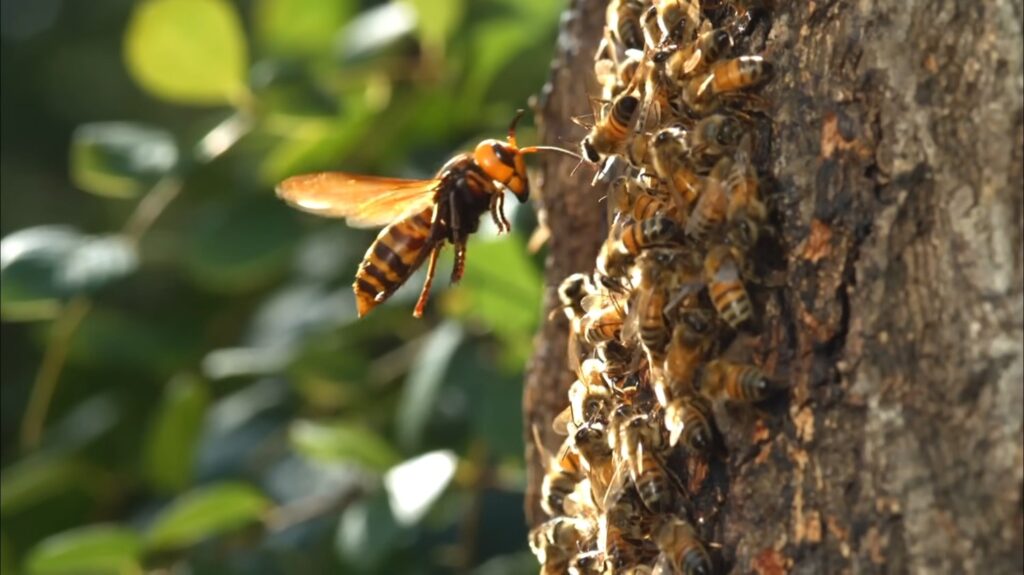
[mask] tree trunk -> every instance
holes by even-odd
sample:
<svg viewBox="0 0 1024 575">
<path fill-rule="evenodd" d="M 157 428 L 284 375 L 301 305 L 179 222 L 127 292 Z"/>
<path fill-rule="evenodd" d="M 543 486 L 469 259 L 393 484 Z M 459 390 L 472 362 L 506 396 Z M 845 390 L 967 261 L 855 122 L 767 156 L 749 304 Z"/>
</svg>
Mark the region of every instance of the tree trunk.
<svg viewBox="0 0 1024 575">
<path fill-rule="evenodd" d="M 779 238 L 781 286 L 761 289 L 757 304 L 761 336 L 754 338 L 758 363 L 790 384 L 788 399 L 760 409 L 715 409 L 728 454 L 724 499 L 711 537 L 730 572 L 767 574 L 852 572 L 1021 573 L 1024 569 L 1022 497 L 1024 490 L 1024 316 L 1022 262 L 1024 131 L 1021 0 L 827 1 L 776 4 L 752 47 L 776 64 L 776 77 L 763 91 L 772 125 L 770 168 L 775 184 L 769 202 Z M 603 190 L 591 188 L 586 169 L 570 177 L 573 161 L 550 157 L 541 173 L 543 215 L 552 231 L 546 268 L 547 310 L 556 308 L 555 288 L 567 274 L 590 269 L 605 232 Z M 592 57 L 604 22 L 604 1 L 575 0 L 566 15 L 551 78 L 537 110 L 545 143 L 572 147 L 584 135 L 570 117 L 590 113 L 588 95 L 594 93 Z M 566 369 L 566 321 L 557 313 L 540 331 L 523 398 L 526 434 L 536 425 L 549 448 L 559 442 L 550 431 L 551 416 L 564 408 L 572 374 Z M 532 525 L 544 519 L 537 503 L 542 464 L 530 438 L 526 450 L 530 471 L 527 512 Z"/>
</svg>

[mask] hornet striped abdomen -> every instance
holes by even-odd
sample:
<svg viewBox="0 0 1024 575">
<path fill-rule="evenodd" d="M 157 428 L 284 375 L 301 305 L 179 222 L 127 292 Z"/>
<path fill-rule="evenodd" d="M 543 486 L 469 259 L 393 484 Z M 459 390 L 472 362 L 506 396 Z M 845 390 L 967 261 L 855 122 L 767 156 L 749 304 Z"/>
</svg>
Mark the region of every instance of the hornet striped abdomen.
<svg viewBox="0 0 1024 575">
<path fill-rule="evenodd" d="M 431 237 L 431 232 L 434 207 L 428 207 L 416 215 L 394 223 L 383 229 L 367 251 L 362 262 L 357 271 L 353 286 L 359 316 L 363 316 L 377 304 L 386 299 L 406 281 L 420 267 L 437 243 L 437 239 Z"/>
</svg>

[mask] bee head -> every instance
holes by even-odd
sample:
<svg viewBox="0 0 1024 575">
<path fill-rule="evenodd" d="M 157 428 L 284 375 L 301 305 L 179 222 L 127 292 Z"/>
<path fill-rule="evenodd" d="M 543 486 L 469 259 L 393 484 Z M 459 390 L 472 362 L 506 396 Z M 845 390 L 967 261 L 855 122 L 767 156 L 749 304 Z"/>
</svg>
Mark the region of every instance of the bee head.
<svg viewBox="0 0 1024 575">
<path fill-rule="evenodd" d="M 510 190 L 520 202 L 525 202 L 529 196 L 529 187 L 525 162 L 519 149 L 514 142 L 505 142 L 493 139 L 487 139 L 478 144 L 473 154 L 475 162 L 491 180 L 498 182 Z"/>
</svg>

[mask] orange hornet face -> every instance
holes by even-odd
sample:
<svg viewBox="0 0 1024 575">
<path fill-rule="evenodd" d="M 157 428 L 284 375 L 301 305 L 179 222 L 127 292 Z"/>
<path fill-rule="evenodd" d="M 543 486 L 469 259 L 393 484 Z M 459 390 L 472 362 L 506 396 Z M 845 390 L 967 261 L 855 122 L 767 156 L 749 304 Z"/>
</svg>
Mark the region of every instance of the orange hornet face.
<svg viewBox="0 0 1024 575">
<path fill-rule="evenodd" d="M 484 172 L 489 178 L 500 183 L 513 193 L 520 202 L 526 202 L 529 196 L 529 185 L 525 163 L 522 152 L 518 147 L 513 138 L 508 142 L 492 139 L 487 139 L 478 144 L 473 153 L 474 161 Z"/>
</svg>

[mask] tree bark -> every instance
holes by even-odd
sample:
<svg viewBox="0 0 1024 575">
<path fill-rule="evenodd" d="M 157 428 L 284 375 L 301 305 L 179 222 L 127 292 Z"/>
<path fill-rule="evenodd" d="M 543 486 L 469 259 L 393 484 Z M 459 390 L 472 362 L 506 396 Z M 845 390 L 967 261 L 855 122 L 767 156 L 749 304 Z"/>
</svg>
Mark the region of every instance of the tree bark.
<svg viewBox="0 0 1024 575">
<path fill-rule="evenodd" d="M 753 339 L 754 355 L 766 370 L 789 380 L 789 398 L 760 409 L 715 409 L 728 454 L 724 500 L 712 534 L 728 571 L 740 573 L 1021 573 L 1024 569 L 1024 439 L 1024 277 L 1021 246 L 1024 232 L 1024 80 L 1021 0 L 833 1 L 777 3 L 751 47 L 776 63 L 776 78 L 763 90 L 771 123 L 771 208 L 779 243 L 781 285 L 757 290 L 760 336 Z M 552 232 L 545 274 L 548 312 L 556 307 L 555 287 L 570 272 L 590 270 L 604 231 L 603 191 L 590 187 L 586 169 L 571 177 L 572 161 L 550 157 L 540 173 L 541 209 Z M 570 117 L 589 113 L 588 94 L 594 93 L 592 58 L 604 22 L 604 1 L 575 0 L 566 14 L 551 77 L 537 110 L 545 143 L 571 147 L 584 135 Z M 566 321 L 557 313 L 539 332 L 523 398 L 530 483 L 526 508 L 531 525 L 544 519 L 537 502 L 541 463 L 529 432 L 536 425 L 549 448 L 559 442 L 549 430 L 551 417 L 566 406 L 566 390 L 573 377 L 566 367 Z"/>
</svg>

